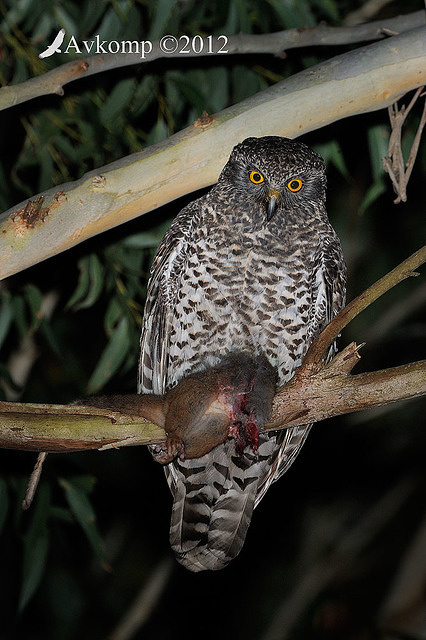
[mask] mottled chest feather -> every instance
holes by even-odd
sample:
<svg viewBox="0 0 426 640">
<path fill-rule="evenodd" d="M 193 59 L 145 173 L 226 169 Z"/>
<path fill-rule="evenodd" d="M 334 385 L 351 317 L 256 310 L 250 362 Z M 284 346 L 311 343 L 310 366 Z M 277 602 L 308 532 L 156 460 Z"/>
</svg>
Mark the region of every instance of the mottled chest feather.
<svg viewBox="0 0 426 640">
<path fill-rule="evenodd" d="M 184 269 L 179 282 L 171 325 L 170 348 L 171 386 L 185 373 L 195 370 L 207 362 L 212 365 L 224 352 L 244 348 L 261 351 L 279 371 L 280 383 L 289 376 L 305 351 L 311 310 L 313 306 L 314 270 L 319 244 L 319 227 L 322 232 L 327 231 L 322 221 L 313 219 L 310 223 L 318 228 L 310 229 L 297 224 L 292 217 L 284 212 L 272 223 L 254 229 L 250 223 L 253 214 L 245 212 L 237 222 L 234 215 L 226 216 L 224 202 L 212 207 L 208 198 L 201 210 L 197 227 L 192 231 Z"/>
</svg>

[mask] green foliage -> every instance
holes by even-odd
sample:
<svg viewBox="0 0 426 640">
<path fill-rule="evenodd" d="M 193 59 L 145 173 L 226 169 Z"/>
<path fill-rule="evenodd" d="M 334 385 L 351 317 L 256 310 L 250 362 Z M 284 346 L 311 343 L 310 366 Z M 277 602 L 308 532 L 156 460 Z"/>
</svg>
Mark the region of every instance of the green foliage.
<svg viewBox="0 0 426 640">
<path fill-rule="evenodd" d="M 16 452 L 0 452 L 3 476 L 0 480 L 0 531 L 3 548 L 0 596 L 3 605 L 2 638 L 20 637 L 67 640 L 77 637 L 107 637 L 167 547 L 169 497 L 160 472 L 140 450 L 48 456 L 46 477 L 28 514 L 21 514 L 20 503 L 33 458 Z M 97 75 L 66 85 L 64 96 L 45 96 L 1 113 L 0 206 L 4 210 L 39 191 L 80 177 L 86 172 L 140 150 L 191 124 L 204 111 L 215 113 L 303 69 L 349 48 L 290 50 L 286 59 L 260 55 L 164 59 Z M 66 402 L 93 392 L 132 392 L 135 388 L 140 327 L 149 269 L 154 250 L 185 198 L 5 281 L 0 288 L 0 392 L 3 398 L 13 390 L 24 401 Z M 421 433 L 413 434 L 419 409 L 399 409 L 392 429 L 391 414 L 379 415 L 366 426 L 326 428 L 291 471 L 286 489 L 278 486 L 261 507 L 241 558 L 221 576 L 195 578 L 179 572 L 144 638 L 178 637 L 182 611 L 205 611 L 206 598 L 217 603 L 217 593 L 238 612 L 230 622 L 228 635 L 257 639 L 313 557 L 332 518 L 341 517 L 343 500 L 349 520 L 357 521 L 373 497 L 371 486 L 394 484 L 405 470 L 425 473 Z M 322 20 L 339 27 L 344 17 L 363 3 L 353 0 L 215 0 L 211 2 L 190 0 L 108 0 L 104 2 L 5 0 L 0 3 L 0 84 L 12 86 L 79 57 L 73 50 L 42 60 L 37 57 L 62 27 L 80 43 L 97 35 L 106 40 L 147 40 L 169 33 L 174 35 L 260 33 L 314 26 Z M 333 124 L 305 137 L 326 159 L 329 175 L 329 212 L 342 240 L 349 269 L 350 299 L 417 248 L 426 231 L 421 186 L 426 168 L 420 159 L 414 171 L 407 204 L 393 207 L 393 192 L 380 160 L 386 152 L 389 130 L 386 110 Z M 420 285 L 409 280 L 351 325 L 343 340 L 367 341 L 361 364 L 367 368 L 379 368 L 418 357 L 426 326 L 419 310 Z M 388 583 L 393 567 L 379 565 L 385 546 L 392 557 L 398 554 L 389 531 L 370 554 L 334 588 L 342 599 L 348 591 L 366 595 L 356 613 L 361 620 L 379 600 L 380 576 Z M 11 364 L 30 338 L 37 358 L 29 363 L 27 380 L 19 390 L 11 374 Z M 321 600 L 309 608 L 293 638 L 321 638 Z M 402 141 L 407 155 L 418 120 L 418 109 L 412 111 Z M 281 508 L 286 510 L 286 526 L 267 528 L 269 545 L 265 545 L 265 521 L 276 522 Z M 115 552 L 112 576 L 99 575 L 111 550 Z M 402 0 L 387 7 L 386 16 L 408 11 Z M 203 621 L 206 639 L 218 635 L 217 625 Z M 405 522 L 421 511 L 424 500 L 414 501 Z M 372 572 L 360 588 L 360 576 L 370 562 Z M 50 295 L 57 300 L 50 315 L 44 311 Z M 399 302 L 410 295 L 411 311 Z M 391 329 L 379 330 L 382 316 Z M 334 599 L 333 588 L 321 597 Z M 378 591 L 370 598 L 370 582 Z M 340 637 L 357 637 L 350 631 Z"/>
<path fill-rule="evenodd" d="M 126 317 L 122 317 L 117 324 L 111 331 L 109 342 L 103 351 L 95 369 L 90 378 L 88 384 L 88 392 L 90 396 L 100 390 L 105 384 L 116 372 L 123 362 L 131 344 L 129 338 L 128 321 Z"/>
<path fill-rule="evenodd" d="M 24 549 L 23 558 L 23 576 L 20 596 L 19 601 L 19 610 L 22 611 L 34 594 L 42 578 L 46 564 L 49 542 L 49 538 L 48 519 L 50 507 L 50 489 L 44 482 L 38 489 L 38 493 L 31 520 L 23 539 L 23 545 Z"/>
<path fill-rule="evenodd" d="M 83 308 L 91 307 L 98 300 L 103 288 L 104 267 L 96 254 L 90 254 L 82 257 L 79 261 L 78 265 L 80 273 L 78 284 L 73 294 L 68 302 L 68 306 L 73 308 L 76 311 Z"/>
<path fill-rule="evenodd" d="M 73 480 L 60 478 L 59 483 L 63 489 L 71 511 L 85 534 L 94 552 L 100 561 L 105 563 L 105 552 L 104 545 L 98 530 L 96 523 L 96 515 L 90 502 L 88 496 L 93 490 L 95 482 L 95 478 L 88 476 L 75 478 Z"/>
<path fill-rule="evenodd" d="M 371 167 L 372 183 L 367 190 L 361 203 L 360 210 L 364 211 L 378 199 L 386 190 L 386 181 L 382 158 L 387 155 L 387 147 L 389 135 L 389 128 L 383 125 L 376 125 L 369 128 L 368 133 L 368 142 Z"/>
<path fill-rule="evenodd" d="M 69 525 L 73 522 L 73 516 L 85 535 L 94 553 L 102 565 L 106 567 L 104 544 L 97 527 L 95 513 L 89 499 L 94 487 L 95 479 L 90 476 L 79 476 L 72 479 L 59 478 L 58 482 L 62 488 L 69 507 L 69 511 L 53 504 L 51 487 L 44 481 L 38 487 L 34 505 L 32 505 L 22 538 L 22 579 L 19 598 L 18 608 L 20 612 L 24 610 L 34 595 L 42 580 L 47 568 L 50 542 L 50 531 L 51 523 L 55 521 L 61 521 Z M 4 480 L 0 480 L 0 532 L 5 521 L 8 502 L 7 486 Z M 15 483 L 18 494 L 22 494 L 23 486 Z M 17 517 L 22 520 L 21 514 Z"/>
<path fill-rule="evenodd" d="M 323 157 L 327 165 L 329 166 L 333 165 L 346 180 L 348 180 L 350 175 L 343 156 L 340 146 L 336 140 L 330 140 L 324 143 L 318 144 L 315 146 L 315 150 Z"/>
</svg>

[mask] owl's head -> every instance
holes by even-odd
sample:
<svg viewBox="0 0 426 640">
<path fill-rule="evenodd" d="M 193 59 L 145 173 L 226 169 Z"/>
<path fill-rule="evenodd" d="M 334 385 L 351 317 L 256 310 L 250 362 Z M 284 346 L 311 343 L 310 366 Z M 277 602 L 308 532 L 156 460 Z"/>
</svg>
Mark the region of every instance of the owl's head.
<svg viewBox="0 0 426 640">
<path fill-rule="evenodd" d="M 326 184 L 325 167 L 323 159 L 307 145 L 284 137 L 269 136 L 260 138 L 250 137 L 235 146 L 227 163 L 221 173 L 218 182 L 219 188 L 225 188 L 228 193 L 242 194 L 247 199 L 252 199 L 264 208 L 267 222 L 273 217 L 278 209 L 295 209 L 308 204 L 324 204 Z"/>
</svg>

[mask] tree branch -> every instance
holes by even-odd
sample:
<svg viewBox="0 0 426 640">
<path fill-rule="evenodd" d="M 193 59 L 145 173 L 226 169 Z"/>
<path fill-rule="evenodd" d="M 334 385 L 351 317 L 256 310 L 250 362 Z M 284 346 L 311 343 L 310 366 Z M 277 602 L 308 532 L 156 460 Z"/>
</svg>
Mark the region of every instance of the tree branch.
<svg viewBox="0 0 426 640">
<path fill-rule="evenodd" d="M 238 54 L 273 54 L 279 56 L 287 49 L 316 46 L 342 45 L 384 39 L 388 33 L 402 33 L 425 24 L 424 11 L 418 11 L 412 13 L 388 19 L 355 26 L 331 27 L 321 24 L 313 28 L 296 28 L 269 34 L 254 35 L 242 34 L 227 36 L 226 49 L 227 55 Z M 40 96 L 51 94 L 64 95 L 63 87 L 72 81 L 109 70 L 153 61 L 162 58 L 182 58 L 181 47 L 172 53 L 163 53 L 159 40 L 152 42 L 152 50 L 142 57 L 140 52 L 113 54 L 99 54 L 83 58 L 64 64 L 41 75 L 14 86 L 7 86 L 0 89 L 0 111 Z M 197 53 L 190 48 L 185 53 L 185 58 L 220 55 L 219 51 L 222 47 L 224 41 L 218 41 L 217 49 L 210 53 L 212 45 L 204 36 L 201 52 Z"/>
<path fill-rule="evenodd" d="M 124 414 L 118 411 L 87 406 L 0 402 L 0 448 L 4 448 L 29 451 L 68 452 L 96 449 L 101 450 L 135 445 L 144 445 L 164 441 L 165 436 L 164 430 L 146 418 L 141 416 Z M 142 410 L 149 416 L 149 407 L 142 406 Z M 161 406 L 163 399 L 155 397 Z"/>
<path fill-rule="evenodd" d="M 417 397 L 426 393 L 426 360 L 380 371 L 351 375 L 351 370 L 359 359 L 358 347 L 352 342 L 328 364 L 323 364 L 322 357 L 335 337 L 348 322 L 380 296 L 408 276 L 426 260 L 426 245 L 373 285 L 349 304 L 324 330 L 312 344 L 301 366 L 291 380 L 276 392 L 270 423 L 264 428 L 276 430 L 322 420 L 329 417 L 384 405 L 398 400 Z M 71 405 L 44 405 L 0 402 L 0 447 L 13 449 L 62 452 L 95 449 L 103 450 L 125 446 L 159 443 L 165 441 L 164 397 L 151 395 L 139 396 L 111 396 L 111 404 L 116 409 L 121 405 L 112 399 L 119 398 L 126 413 L 108 408 Z"/>
<path fill-rule="evenodd" d="M 418 275 L 414 270 L 426 262 L 426 245 L 425 245 L 380 279 L 347 305 L 327 326 L 315 340 L 309 349 L 304 359 L 303 364 L 299 370 L 308 374 L 316 372 L 321 368 L 323 358 L 332 342 L 349 322 L 376 300 L 400 282 L 408 277 Z"/>
<path fill-rule="evenodd" d="M 392 38 L 346 53 L 293 76 L 206 120 L 202 119 L 163 142 L 87 174 L 78 180 L 49 190 L 12 208 L 0 216 L 0 278 L 11 275 L 73 246 L 95 235 L 145 213 L 184 194 L 214 183 L 233 146 L 248 136 L 280 135 L 294 137 L 349 116 L 387 107 L 408 91 L 426 83 L 426 26 Z"/>
<path fill-rule="evenodd" d="M 283 387 L 279 390 L 275 398 L 270 423 L 264 428 L 273 429 L 287 428 L 313 422 L 317 422 L 327 418 L 380 406 L 404 399 L 417 397 L 426 394 L 426 360 L 379 371 L 350 375 L 350 371 L 360 358 L 356 344 L 351 343 L 320 371 L 310 375 L 296 375 Z"/>
</svg>

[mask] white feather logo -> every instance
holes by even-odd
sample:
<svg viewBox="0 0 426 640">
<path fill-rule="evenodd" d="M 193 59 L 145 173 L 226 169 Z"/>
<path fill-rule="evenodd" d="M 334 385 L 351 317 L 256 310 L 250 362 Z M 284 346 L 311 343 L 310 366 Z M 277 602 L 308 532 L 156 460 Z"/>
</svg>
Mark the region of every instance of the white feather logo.
<svg viewBox="0 0 426 640">
<path fill-rule="evenodd" d="M 65 30 L 63 27 L 58 33 L 50 46 L 48 46 L 46 50 L 39 54 L 39 58 L 41 59 L 52 56 L 55 53 L 61 53 L 60 45 L 61 46 L 65 36 Z"/>
</svg>

